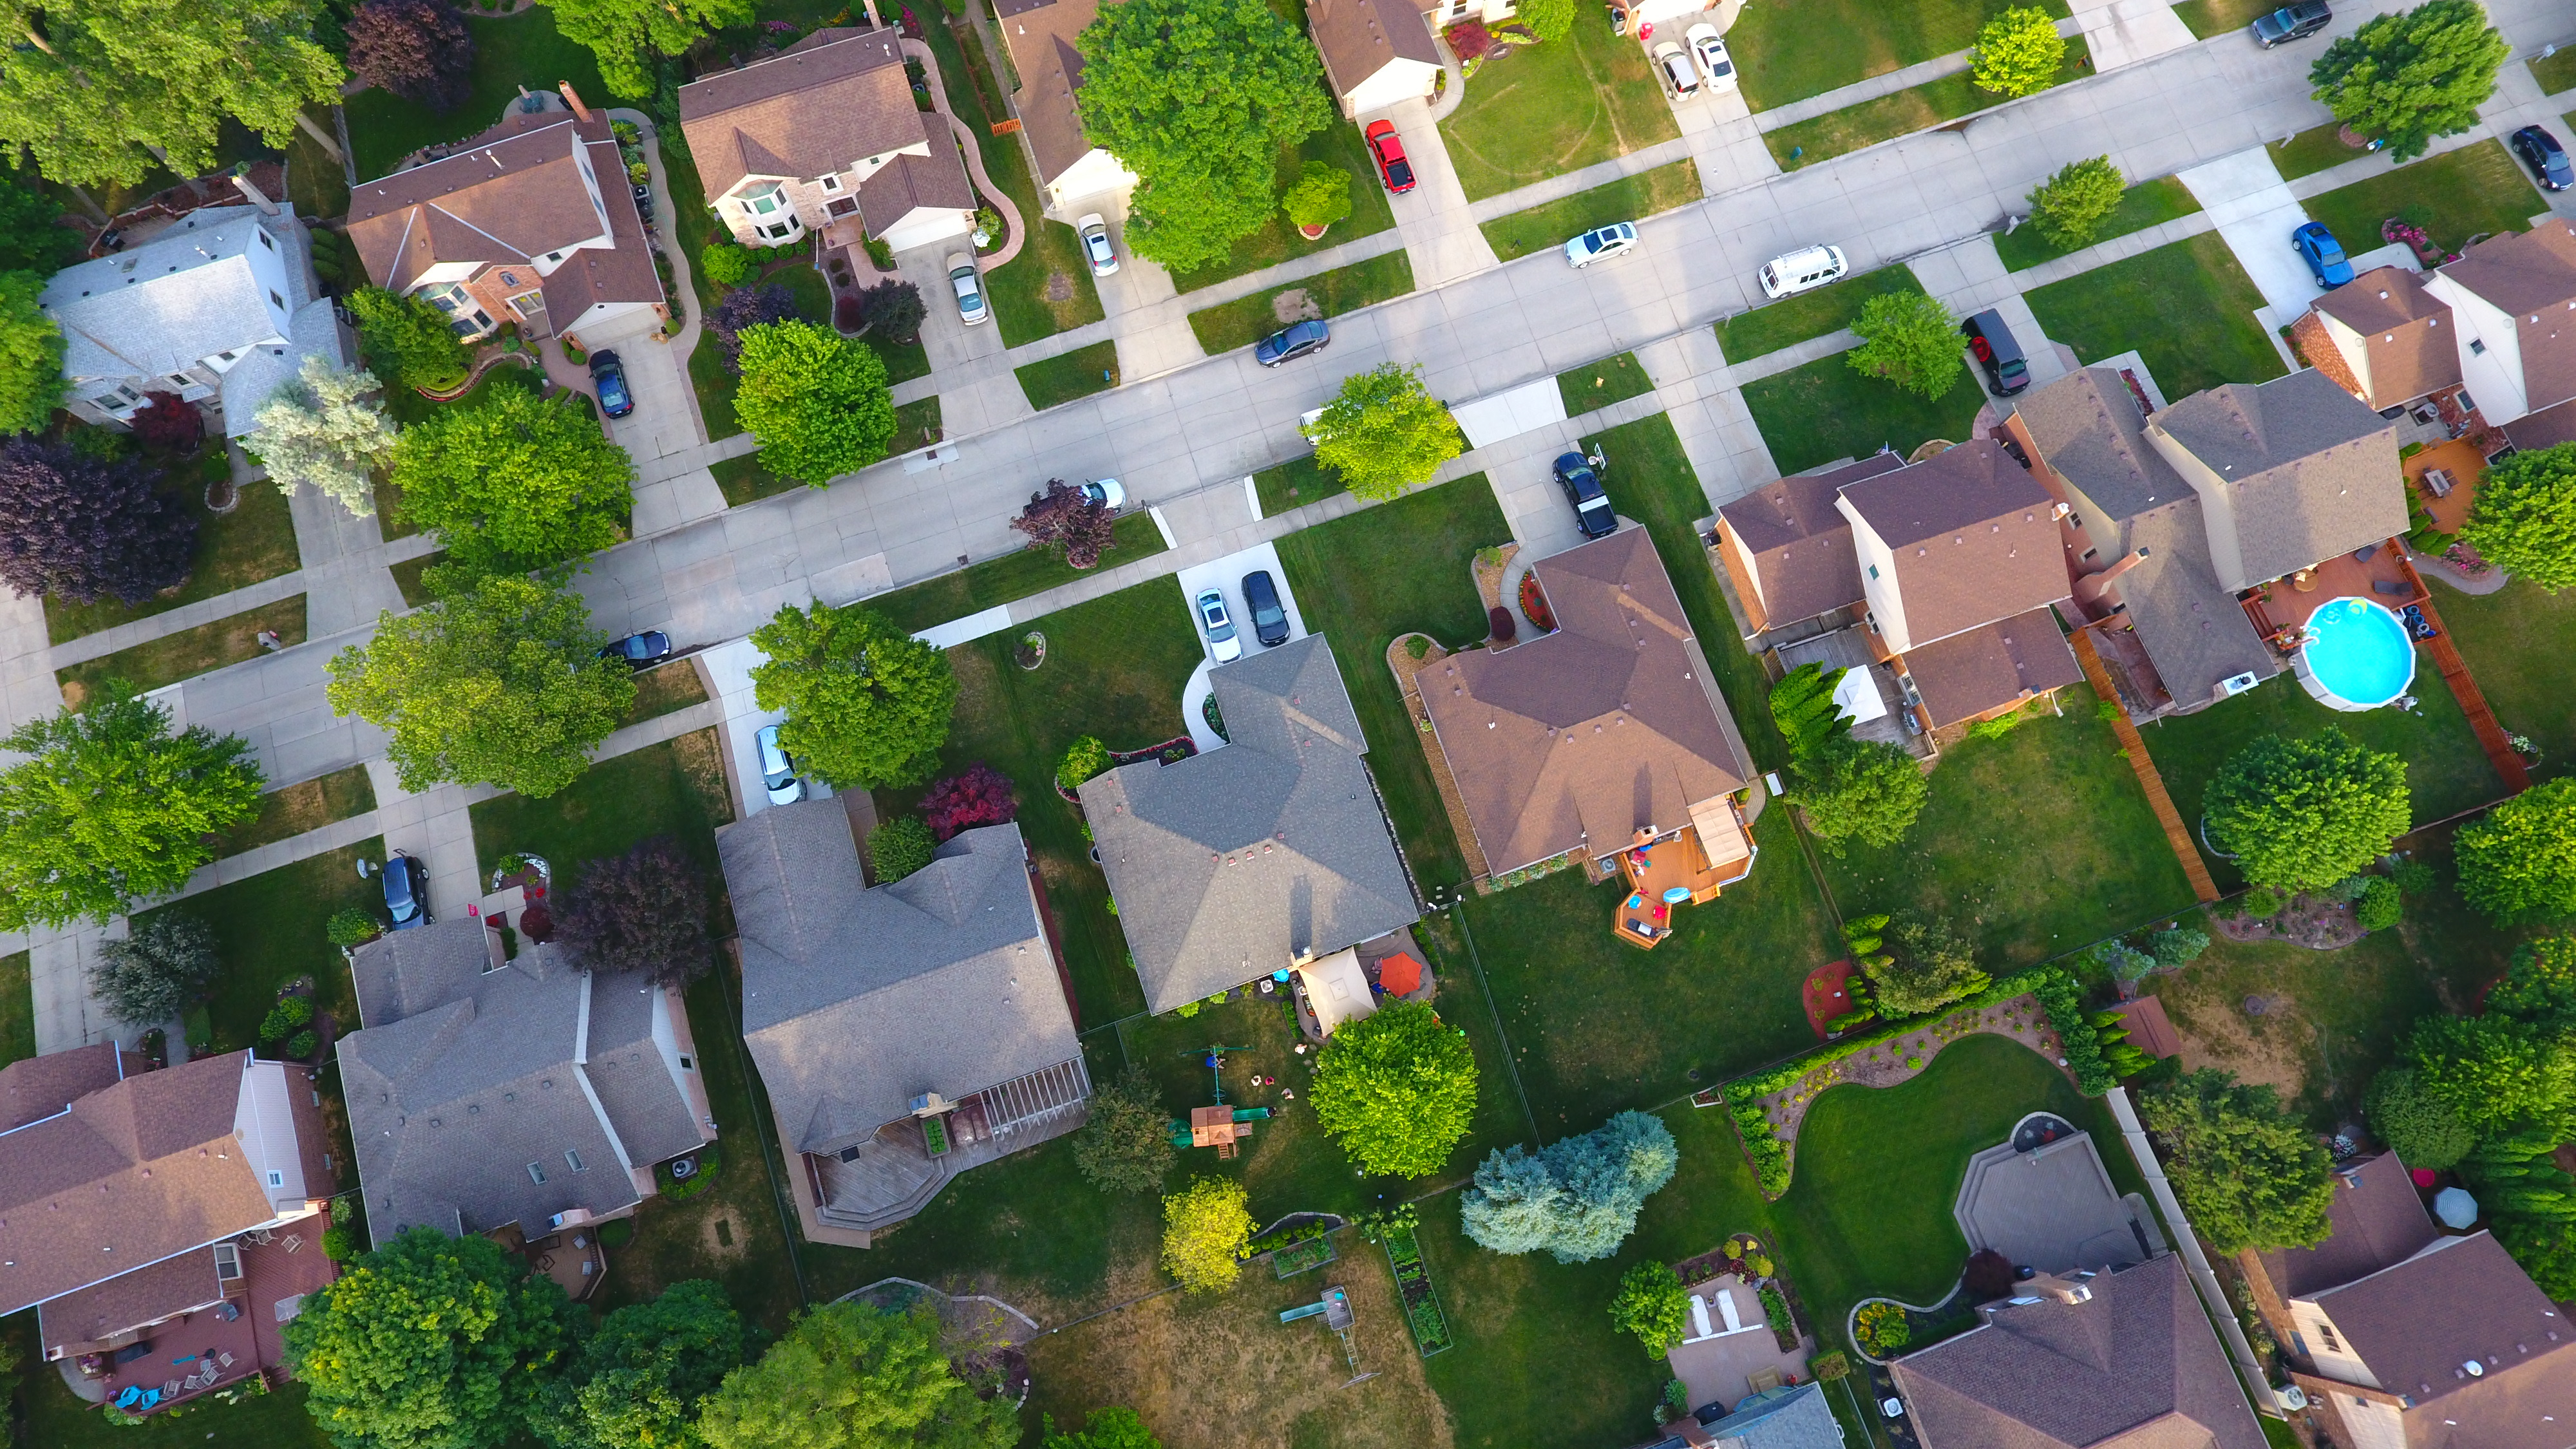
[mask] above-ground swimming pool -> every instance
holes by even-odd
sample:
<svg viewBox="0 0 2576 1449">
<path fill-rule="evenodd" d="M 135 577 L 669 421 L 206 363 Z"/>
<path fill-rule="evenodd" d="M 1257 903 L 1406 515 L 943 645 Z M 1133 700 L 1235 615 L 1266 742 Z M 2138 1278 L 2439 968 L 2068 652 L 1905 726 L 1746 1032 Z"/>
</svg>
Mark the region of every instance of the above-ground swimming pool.
<svg viewBox="0 0 2576 1449">
<path fill-rule="evenodd" d="M 2416 664 L 2415 649 L 2404 624 L 2386 607 L 2360 597 L 2341 597 L 2321 605 L 2306 622 L 2306 640 L 2293 661 L 2295 673 L 2310 695 L 2331 709 L 2356 712 L 2382 707 L 2405 693 L 2413 680 Z"/>
</svg>

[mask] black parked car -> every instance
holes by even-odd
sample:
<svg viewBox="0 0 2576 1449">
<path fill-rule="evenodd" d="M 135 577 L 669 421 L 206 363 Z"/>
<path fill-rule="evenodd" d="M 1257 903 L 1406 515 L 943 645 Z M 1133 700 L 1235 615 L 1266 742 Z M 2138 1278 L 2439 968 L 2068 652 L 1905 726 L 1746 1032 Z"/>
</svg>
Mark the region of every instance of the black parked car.
<svg viewBox="0 0 2576 1449">
<path fill-rule="evenodd" d="M 427 873 L 424 865 L 416 858 L 397 852 L 388 859 L 381 872 L 384 898 L 394 930 L 398 931 L 430 924 L 431 920 L 427 907 Z"/>
<path fill-rule="evenodd" d="M 1567 452 L 1555 460 L 1552 471 L 1574 507 L 1579 531 L 1587 540 L 1605 537 L 1616 530 L 1617 520 L 1595 471 L 1601 464 L 1599 457 L 1588 457 L 1578 452 Z"/>
<path fill-rule="evenodd" d="M 2257 44 L 2267 49 L 2314 35 L 2331 23 L 2332 13 L 2326 0 L 2295 0 L 2292 4 L 2257 18 L 2249 27 Z"/>
<path fill-rule="evenodd" d="M 1972 315 L 1961 324 L 1961 330 L 1968 339 L 1969 351 L 1988 376 L 1990 391 L 1999 398 L 2012 396 L 2026 389 L 2030 381 L 2025 355 L 1998 310 L 1989 309 Z"/>
<path fill-rule="evenodd" d="M 589 369 L 597 390 L 602 412 L 608 418 L 622 418 L 634 412 L 634 404 L 620 360 L 614 351 L 604 351 L 591 355 Z"/>
<path fill-rule="evenodd" d="M 2539 184 L 2547 191 L 2564 191 L 2576 182 L 2576 174 L 2571 174 L 2569 154 L 2549 131 L 2537 124 L 2516 130 L 2510 137 L 2511 148 L 2533 171 Z"/>
<path fill-rule="evenodd" d="M 1266 570 L 1252 572 L 1241 579 L 1242 594 L 1250 615 L 1255 636 L 1263 647 L 1274 647 L 1289 641 L 1290 625 L 1270 574 Z"/>
<path fill-rule="evenodd" d="M 624 660 L 634 669 L 643 669 L 670 657 L 673 651 L 671 640 L 664 632 L 647 630 L 626 636 L 603 647 L 598 651 L 600 657 Z"/>
<path fill-rule="evenodd" d="M 1330 335 L 1326 322 L 1310 319 L 1300 321 L 1264 339 L 1256 345 L 1256 361 L 1266 367 L 1279 365 L 1317 352 L 1329 345 Z"/>
</svg>

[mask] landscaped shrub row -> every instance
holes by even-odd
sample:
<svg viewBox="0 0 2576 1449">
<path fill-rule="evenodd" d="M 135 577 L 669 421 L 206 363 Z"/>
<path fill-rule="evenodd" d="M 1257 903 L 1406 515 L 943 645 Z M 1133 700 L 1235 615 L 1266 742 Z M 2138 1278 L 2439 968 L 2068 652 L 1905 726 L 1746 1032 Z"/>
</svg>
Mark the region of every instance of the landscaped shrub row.
<svg viewBox="0 0 2576 1449">
<path fill-rule="evenodd" d="M 1403 1298 L 1408 1325 L 1424 1358 L 1451 1347 L 1453 1341 L 1420 1252 L 1414 1226 L 1408 1222 L 1390 1223 L 1381 1236 Z"/>
<path fill-rule="evenodd" d="M 2116 1085 L 2116 1075 L 2104 1060 L 2097 1031 L 2082 1008 L 2080 987 L 2065 973 L 2051 971 L 2049 979 L 2035 985 L 2031 991 L 2047 1012 L 2060 1041 L 2060 1052 L 2079 1087 L 2088 1096 L 2100 1096 Z"/>
</svg>

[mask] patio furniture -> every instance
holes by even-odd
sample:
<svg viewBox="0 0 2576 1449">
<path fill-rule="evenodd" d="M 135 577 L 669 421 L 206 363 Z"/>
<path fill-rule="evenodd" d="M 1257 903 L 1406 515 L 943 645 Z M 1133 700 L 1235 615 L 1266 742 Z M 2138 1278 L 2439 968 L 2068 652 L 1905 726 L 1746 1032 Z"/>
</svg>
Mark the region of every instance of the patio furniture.
<svg viewBox="0 0 2576 1449">
<path fill-rule="evenodd" d="M 1782 1375 L 1777 1367 L 1767 1367 L 1747 1377 L 1748 1387 L 1757 1394 L 1782 1386 Z"/>
<path fill-rule="evenodd" d="M 128 1385 L 115 1399 L 116 1406 L 121 1410 L 131 1408 L 141 1397 L 144 1391 L 140 1386 Z"/>
<path fill-rule="evenodd" d="M 180 1380 L 174 1379 L 165 1382 L 164 1386 L 156 1392 L 159 1397 L 168 1397 L 175 1396 L 180 1388 Z M 154 1401 L 157 1402 L 157 1396 Z"/>
<path fill-rule="evenodd" d="M 233 1356 L 226 1352 L 219 1352 L 216 1357 L 219 1364 L 228 1370 L 235 1361 Z"/>
<path fill-rule="evenodd" d="M 283 1241 L 282 1245 L 287 1253 L 292 1254 L 299 1250 L 304 1244 L 304 1240 L 300 1234 L 289 1234 Z"/>
<path fill-rule="evenodd" d="M 2456 481 L 2447 470 L 2440 468 L 2428 468 L 2422 476 L 2423 481 L 2436 499 L 2446 498 L 2456 485 Z"/>
<path fill-rule="evenodd" d="M 2373 580 L 2373 589 L 2375 593 L 2399 597 L 2411 597 L 2413 590 L 2404 581 L 2384 580 Z"/>
</svg>

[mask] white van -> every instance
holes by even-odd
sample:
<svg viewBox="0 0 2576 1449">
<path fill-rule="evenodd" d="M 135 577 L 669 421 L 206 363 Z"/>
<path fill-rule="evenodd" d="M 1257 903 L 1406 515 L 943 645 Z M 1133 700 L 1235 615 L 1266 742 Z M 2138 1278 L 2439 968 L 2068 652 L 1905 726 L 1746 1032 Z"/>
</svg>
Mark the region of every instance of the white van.
<svg viewBox="0 0 2576 1449">
<path fill-rule="evenodd" d="M 1817 245 L 1776 258 L 1760 268 L 1760 283 L 1767 296 L 1774 299 L 1792 295 L 1839 280 L 1848 272 L 1848 263 L 1840 248 L 1828 245 Z"/>
</svg>

